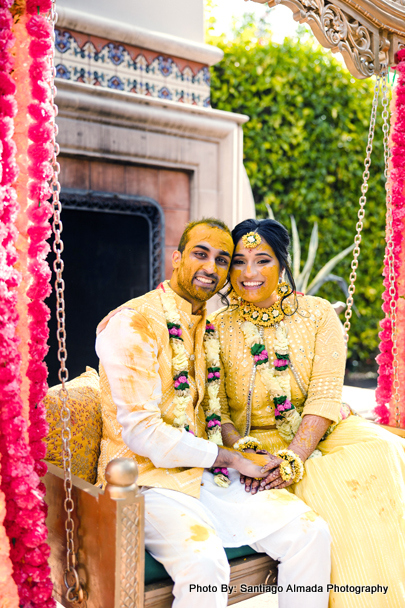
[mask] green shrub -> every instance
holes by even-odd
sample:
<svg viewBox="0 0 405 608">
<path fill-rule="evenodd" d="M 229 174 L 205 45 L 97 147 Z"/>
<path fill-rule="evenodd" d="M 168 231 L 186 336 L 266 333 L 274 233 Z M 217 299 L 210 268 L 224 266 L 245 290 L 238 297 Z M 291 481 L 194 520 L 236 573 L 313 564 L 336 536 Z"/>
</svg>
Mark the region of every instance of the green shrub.
<svg viewBox="0 0 405 608">
<path fill-rule="evenodd" d="M 290 215 L 294 214 L 304 246 L 303 255 L 308 244 L 313 223 L 317 220 L 319 228 L 319 247 L 314 272 L 318 271 L 331 257 L 350 245 L 354 238 L 373 93 L 374 80 L 357 81 L 329 52 L 299 40 L 286 39 L 282 45 L 272 43 L 268 37 L 247 43 L 246 31 L 231 41 L 215 41 L 225 52 L 224 60 L 212 69 L 212 104 L 214 108 L 248 115 L 251 119 L 244 126 L 244 161 L 254 195 L 258 217 L 267 217 L 266 203 L 270 204 L 276 217 L 290 229 Z M 355 301 L 361 316 L 353 315 L 349 355 L 353 359 L 371 365 L 378 348 L 378 323 L 382 316 L 381 305 L 383 259 L 384 254 L 385 199 L 383 170 L 382 135 L 379 125 L 372 158 L 371 174 L 356 290 Z M 332 301 L 342 299 L 339 287 L 326 283 L 318 294 Z M 349 279 L 351 254 L 337 266 L 338 275 Z"/>
</svg>

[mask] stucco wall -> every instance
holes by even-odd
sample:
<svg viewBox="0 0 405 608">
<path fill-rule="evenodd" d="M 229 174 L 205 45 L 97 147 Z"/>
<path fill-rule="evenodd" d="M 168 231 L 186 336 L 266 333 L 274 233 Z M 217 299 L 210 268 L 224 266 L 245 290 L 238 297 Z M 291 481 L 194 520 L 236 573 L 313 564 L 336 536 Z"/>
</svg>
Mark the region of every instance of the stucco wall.
<svg viewBox="0 0 405 608">
<path fill-rule="evenodd" d="M 114 0 L 114 2 L 102 0 L 58 0 L 57 6 L 84 11 L 98 16 L 166 34 L 188 39 L 200 43 L 204 43 L 204 9 L 203 0 L 147 0 Z"/>
</svg>

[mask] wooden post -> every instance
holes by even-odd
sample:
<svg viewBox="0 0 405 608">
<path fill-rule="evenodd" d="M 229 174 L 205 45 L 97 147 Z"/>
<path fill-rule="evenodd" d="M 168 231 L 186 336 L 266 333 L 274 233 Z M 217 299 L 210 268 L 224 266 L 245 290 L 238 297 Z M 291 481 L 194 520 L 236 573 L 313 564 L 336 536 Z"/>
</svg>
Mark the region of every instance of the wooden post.
<svg viewBox="0 0 405 608">
<path fill-rule="evenodd" d="M 144 499 L 140 494 L 136 481 L 138 472 L 136 463 L 132 460 L 119 458 L 109 463 L 106 470 L 107 487 L 105 492 L 76 476 L 72 476 L 73 485 L 72 496 L 74 501 L 75 543 L 79 578 L 85 591 L 86 599 L 81 608 L 144 608 Z M 46 500 L 49 508 L 47 522 L 49 533 L 48 541 L 51 547 L 50 565 L 54 584 L 54 598 L 66 608 L 73 607 L 65 598 L 64 572 L 66 565 L 66 546 L 63 471 L 54 465 L 48 463 L 48 472 L 44 478 L 47 489 Z"/>
</svg>

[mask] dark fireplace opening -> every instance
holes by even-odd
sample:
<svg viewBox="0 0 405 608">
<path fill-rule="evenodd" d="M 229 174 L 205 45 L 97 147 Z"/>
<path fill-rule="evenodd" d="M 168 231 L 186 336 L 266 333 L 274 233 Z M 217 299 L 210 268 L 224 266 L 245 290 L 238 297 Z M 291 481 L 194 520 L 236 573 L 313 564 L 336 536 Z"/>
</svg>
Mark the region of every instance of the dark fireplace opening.
<svg viewBox="0 0 405 608">
<path fill-rule="evenodd" d="M 70 380 L 83 373 L 88 365 L 98 370 L 98 360 L 95 350 L 96 327 L 105 315 L 128 300 L 139 296 L 154 288 L 163 278 L 163 215 L 157 202 L 144 197 L 124 197 L 102 193 L 90 193 L 68 190 L 61 193 L 64 250 L 62 254 L 64 266 L 67 349 L 68 354 L 67 365 Z M 53 292 L 46 302 L 51 311 L 49 350 L 46 360 L 49 372 L 48 384 L 52 386 L 59 383 L 58 375 L 59 363 L 57 358 L 56 317 L 56 299 L 54 291 L 54 272 L 52 278 Z M 52 270 L 55 257 L 53 250 L 48 259 Z"/>
</svg>

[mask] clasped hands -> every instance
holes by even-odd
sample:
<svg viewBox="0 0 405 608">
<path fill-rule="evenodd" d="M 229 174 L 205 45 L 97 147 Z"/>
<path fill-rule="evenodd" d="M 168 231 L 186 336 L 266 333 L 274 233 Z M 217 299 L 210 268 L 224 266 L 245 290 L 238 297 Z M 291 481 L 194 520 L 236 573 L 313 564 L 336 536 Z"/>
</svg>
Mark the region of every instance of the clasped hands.
<svg viewBox="0 0 405 608">
<path fill-rule="evenodd" d="M 257 450 L 256 453 L 267 456 L 269 459 L 268 463 L 261 469 L 261 474 L 265 474 L 262 479 L 254 479 L 242 474 L 240 476 L 240 482 L 245 485 L 245 490 L 253 495 L 259 491 L 274 489 L 281 489 L 293 484 L 294 480 L 284 481 L 282 478 L 280 472 L 280 465 L 284 460 L 271 454 L 265 450 Z M 256 450 L 246 450 L 244 451 L 254 453 Z"/>
<path fill-rule="evenodd" d="M 281 478 L 279 466 L 284 460 L 271 454 L 265 450 L 258 450 L 255 454 L 260 454 L 268 458 L 268 462 L 263 466 L 259 466 L 243 456 L 243 454 L 248 452 L 255 453 L 255 450 L 247 449 L 244 453 L 240 452 L 230 451 L 219 447 L 218 451 L 218 455 L 212 467 L 228 467 L 233 468 L 239 471 L 241 483 L 244 483 L 246 491 L 254 494 L 259 491 L 277 488 L 278 489 L 284 488 L 292 484 L 292 480 L 286 482 Z"/>
</svg>

